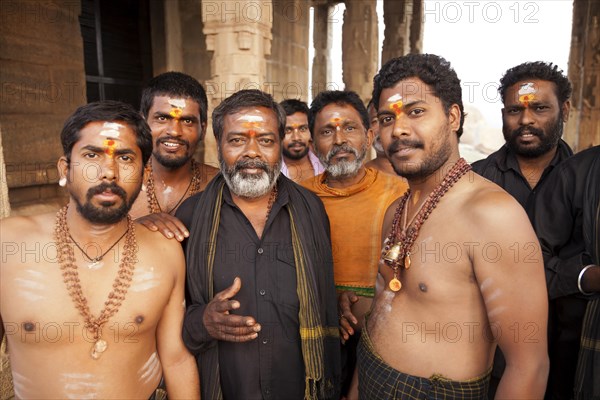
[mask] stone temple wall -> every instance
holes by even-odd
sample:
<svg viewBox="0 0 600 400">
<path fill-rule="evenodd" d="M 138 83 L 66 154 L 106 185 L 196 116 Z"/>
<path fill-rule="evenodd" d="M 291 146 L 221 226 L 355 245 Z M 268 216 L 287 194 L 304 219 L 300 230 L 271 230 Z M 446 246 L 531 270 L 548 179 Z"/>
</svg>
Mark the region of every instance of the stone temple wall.
<svg viewBox="0 0 600 400">
<path fill-rule="evenodd" d="M 62 152 L 58 138 L 66 117 L 86 101 L 86 92 L 82 40 L 78 17 L 80 13 L 80 2 L 70 0 L 48 2 L 34 1 L 6 1 L 0 2 L 0 119 L 6 176 L 10 201 L 14 205 L 28 205 L 43 202 L 60 202 L 65 193 L 55 184 L 58 180 L 56 163 Z"/>
</svg>

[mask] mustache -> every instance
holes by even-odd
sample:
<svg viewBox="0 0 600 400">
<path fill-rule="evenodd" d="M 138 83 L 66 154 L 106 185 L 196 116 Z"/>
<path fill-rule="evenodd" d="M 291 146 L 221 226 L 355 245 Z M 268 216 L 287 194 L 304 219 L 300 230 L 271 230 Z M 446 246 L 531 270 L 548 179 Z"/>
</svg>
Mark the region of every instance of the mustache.
<svg viewBox="0 0 600 400">
<path fill-rule="evenodd" d="M 234 172 L 237 172 L 241 170 L 246 168 L 250 168 L 261 169 L 268 173 L 269 171 L 269 165 L 265 162 L 261 160 L 239 160 L 234 164 L 233 169 L 234 167 Z"/>
<path fill-rule="evenodd" d="M 184 145 L 188 147 L 190 146 L 190 142 L 186 140 L 181 138 L 175 137 L 161 137 L 156 140 L 156 145 L 158 145 L 165 142 L 174 142 L 178 144 Z"/>
<path fill-rule="evenodd" d="M 120 197 L 124 200 L 126 199 L 126 193 L 124 189 L 117 185 L 113 182 L 114 183 L 101 183 L 100 185 L 92 187 L 93 188 L 88 189 L 87 194 L 87 199 L 90 200 L 94 195 L 102 193 L 108 190 Z"/>
<path fill-rule="evenodd" d="M 287 147 L 288 149 L 292 147 L 292 146 L 299 145 L 304 146 L 302 147 L 307 147 L 307 146 L 304 142 L 300 141 L 292 141 L 291 143 L 287 145 Z"/>
<path fill-rule="evenodd" d="M 401 148 L 409 147 L 421 149 L 425 147 L 424 146 L 423 143 L 417 140 L 409 140 L 403 139 L 405 140 L 397 140 L 392 142 L 388 149 L 388 154 L 393 154 L 401 150 Z"/>
<path fill-rule="evenodd" d="M 328 162 L 336 155 L 341 152 L 347 152 L 353 154 L 357 159 L 359 156 L 358 151 L 349 145 L 345 143 L 341 145 L 334 145 L 332 149 L 329 151 L 326 158 Z"/>
<path fill-rule="evenodd" d="M 522 135 L 526 131 L 531 134 L 538 137 L 543 137 L 544 133 L 542 129 L 539 129 L 534 127 L 522 126 L 511 132 L 511 137 L 514 137 Z"/>
</svg>

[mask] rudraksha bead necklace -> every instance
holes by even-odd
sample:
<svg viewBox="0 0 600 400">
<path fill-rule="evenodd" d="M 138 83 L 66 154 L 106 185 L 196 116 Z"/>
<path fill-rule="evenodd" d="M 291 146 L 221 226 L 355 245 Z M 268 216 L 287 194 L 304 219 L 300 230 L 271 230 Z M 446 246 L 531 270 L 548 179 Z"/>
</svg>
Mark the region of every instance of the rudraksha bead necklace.
<svg viewBox="0 0 600 400">
<path fill-rule="evenodd" d="M 66 206 L 57 213 L 55 232 L 55 238 L 57 246 L 59 264 L 62 271 L 63 279 L 69 294 L 77 309 L 84 319 L 84 327 L 91 332 L 94 342 L 91 349 L 90 354 L 93 359 L 99 359 L 108 346 L 107 342 L 101 338 L 101 328 L 119 309 L 124 300 L 132 279 L 136 261 L 137 248 L 134 224 L 130 216 L 128 216 L 128 225 L 123 252 L 117 275 L 112 286 L 113 290 L 109 293 L 108 298 L 104 303 L 104 307 L 97 318 L 93 317 L 90 311 L 88 302 L 83 293 L 77 266 L 75 262 L 74 249 L 69 240 L 70 234 L 66 219 L 68 206 Z"/>
<path fill-rule="evenodd" d="M 410 256 L 412 247 L 419 233 L 421 227 L 437 205 L 440 200 L 453 185 L 465 174 L 472 168 L 463 158 L 460 158 L 444 178 L 440 184 L 432 191 L 418 211 L 408 227 L 406 225 L 406 220 L 408 205 L 408 201 L 411 195 L 410 188 L 405 194 L 399 202 L 393 219 L 391 231 L 385 241 L 384 249 L 382 251 L 382 259 L 393 271 L 393 277 L 390 281 L 388 286 L 392 291 L 396 292 L 400 290 L 402 285 L 398 277 L 400 268 L 403 267 L 406 269 L 410 268 L 411 262 Z M 400 219 L 403 218 L 403 225 L 400 229 Z"/>
<path fill-rule="evenodd" d="M 152 164 L 150 159 L 146 166 L 146 172 L 148 177 L 145 183 L 147 200 L 148 200 L 149 213 L 158 213 L 163 212 L 162 207 L 161 207 L 156 195 Z M 177 203 L 169 210 L 164 212 L 170 214 L 177 209 L 177 208 L 183 201 L 188 193 L 191 196 L 197 193 L 201 190 L 201 178 L 202 170 L 193 158 L 191 162 L 192 178 L 187 188 Z"/>
</svg>

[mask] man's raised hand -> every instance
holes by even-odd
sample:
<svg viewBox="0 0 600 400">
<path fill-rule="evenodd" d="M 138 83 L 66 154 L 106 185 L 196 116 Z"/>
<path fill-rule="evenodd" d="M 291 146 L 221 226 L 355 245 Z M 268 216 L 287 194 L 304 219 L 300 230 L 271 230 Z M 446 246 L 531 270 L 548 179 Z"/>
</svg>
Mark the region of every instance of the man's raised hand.
<svg viewBox="0 0 600 400">
<path fill-rule="evenodd" d="M 239 291 L 241 287 L 241 279 L 236 277 L 232 285 L 228 288 L 218 293 L 207 305 L 203 316 L 203 320 L 205 327 L 210 335 L 217 340 L 236 342 L 244 342 L 256 339 L 261 327 L 252 316 L 246 316 L 232 315 L 229 311 L 238 309 L 241 304 L 236 300 L 231 300 Z"/>
</svg>

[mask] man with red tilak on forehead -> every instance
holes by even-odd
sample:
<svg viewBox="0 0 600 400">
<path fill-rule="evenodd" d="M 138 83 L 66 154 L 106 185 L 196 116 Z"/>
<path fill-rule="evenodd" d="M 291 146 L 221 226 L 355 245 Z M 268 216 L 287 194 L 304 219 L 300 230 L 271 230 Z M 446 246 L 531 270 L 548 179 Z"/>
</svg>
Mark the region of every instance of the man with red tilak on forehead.
<svg viewBox="0 0 600 400">
<path fill-rule="evenodd" d="M 541 190 L 549 173 L 560 163 L 572 155 L 572 151 L 566 142 L 562 140 L 563 128 L 569 117 L 570 107 L 571 84 L 568 79 L 556 65 L 543 62 L 527 62 L 509 69 L 501 79 L 499 90 L 503 103 L 502 116 L 504 137 L 507 143 L 485 159 L 473 163 L 473 170 L 501 187 L 514 197 L 525 209 L 531 220 L 537 193 Z"/>
<path fill-rule="evenodd" d="M 207 110 L 208 104 L 206 94 L 201 84 L 191 76 L 178 72 L 167 72 L 154 77 L 142 93 L 141 112 L 151 129 L 154 144 L 152 156 L 145 169 L 144 183 L 141 194 L 133 206 L 131 213 L 134 218 L 149 215 L 141 220 L 149 229 L 161 231 L 166 237 L 175 237 L 181 241 L 188 233 L 185 228 L 173 215 L 184 200 L 202 190 L 218 172 L 218 168 L 194 161 L 194 155 L 198 144 L 204 139 L 207 125 Z"/>
<path fill-rule="evenodd" d="M 498 398 L 542 398 L 548 373 L 546 330 L 547 318 L 547 297 L 542 259 L 535 235 L 522 207 L 510 196 L 497 186 L 469 171 L 471 167 L 459 156 L 458 143 L 464 119 L 460 81 L 448 62 L 438 56 L 427 54 L 412 54 L 386 62 L 374 80 L 374 100 L 378 113 L 382 144 L 397 173 L 408 180 L 410 191 L 387 210 L 383 226 L 384 240 L 380 264 L 381 281 L 358 348 L 358 385 L 360 397 L 366 399 L 427 399 L 432 398 L 477 399 L 486 398 L 494 350 L 498 344 L 506 356 L 507 368 L 498 388 Z"/>
<path fill-rule="evenodd" d="M 189 229 L 190 236 L 185 243 L 188 276 L 187 285 L 191 300 L 185 319 L 183 334 L 186 345 L 196 355 L 200 371 L 203 399 L 338 399 L 340 375 L 339 337 L 328 220 L 323 205 L 318 197 L 281 174 L 281 142 L 285 133 L 285 113 L 269 94 L 256 90 L 242 90 L 225 99 L 212 113 L 213 131 L 217 140 L 221 171 L 203 192 L 188 199 L 176 213 Z"/>
<path fill-rule="evenodd" d="M 3 256 L 0 272 L 0 312 L 3 323 L 1 331 L 6 331 L 16 398 L 47 398 L 154 399 L 165 394 L 161 382 L 163 378 L 170 398 L 199 398 L 198 375 L 194 360 L 182 341 L 181 332 L 185 308 L 184 293 L 185 264 L 180 245 L 134 223 L 127 213 L 140 191 L 143 167 L 153 150 L 149 127 L 137 111 L 124 103 L 108 101 L 81 106 L 66 122 L 61 135 L 64 154 L 58 162 L 60 185 L 66 187 L 70 196 L 69 204 L 58 212 L 31 217 L 16 217 L 3 220 L 1 226 Z"/>
<path fill-rule="evenodd" d="M 550 172 L 561 163 L 572 156 L 572 151 L 566 142 L 561 139 L 564 125 L 569 117 L 572 86 L 568 79 L 556 65 L 539 61 L 524 63 L 509 69 L 500 80 L 499 92 L 503 102 L 502 116 L 504 137 L 507 143 L 485 159 L 472 163 L 473 170 L 501 187 L 514 197 L 526 211 L 531 221 L 535 210 L 536 198 L 545 186 Z M 574 372 L 577 355 L 568 349 L 579 344 L 579 331 L 575 329 L 565 329 L 556 317 L 555 309 L 564 309 L 564 305 L 555 305 L 559 295 L 548 281 L 550 301 L 549 335 L 551 366 L 548 391 L 566 398 L 572 395 L 571 389 L 573 385 L 568 383 L 567 374 L 556 368 L 560 365 L 564 370 Z M 504 362 L 501 352 L 497 351 L 494 363 L 489 396 L 493 396 L 495 389 L 504 369 Z M 574 303 L 585 304 L 585 299 L 568 300 L 568 325 L 576 314 L 583 317 L 583 309 Z M 552 361 L 555 354 L 560 354 L 561 362 Z"/>
<path fill-rule="evenodd" d="M 374 295 L 381 239 L 381 227 L 386 209 L 406 191 L 406 182 L 399 177 L 385 174 L 375 168 L 366 168 L 364 162 L 374 134 L 370 128 L 368 112 L 357 93 L 350 91 L 323 91 L 316 96 L 309 111 L 309 122 L 316 153 L 326 169 L 323 173 L 301 184 L 319 196 L 324 204 L 330 220 L 334 262 L 334 278 L 338 293 L 345 293 L 353 303 L 353 310 L 360 319 L 370 307 Z M 354 371 L 356 342 L 357 334 L 343 347 L 344 395 Z M 341 319 L 343 340 L 349 339 L 346 330 L 352 332 L 360 327 L 356 319 L 350 327 L 349 320 Z"/>
</svg>

